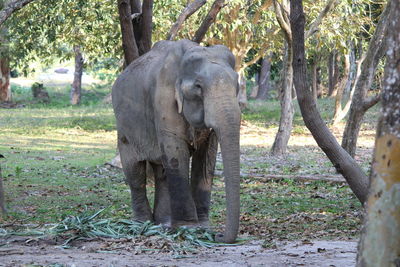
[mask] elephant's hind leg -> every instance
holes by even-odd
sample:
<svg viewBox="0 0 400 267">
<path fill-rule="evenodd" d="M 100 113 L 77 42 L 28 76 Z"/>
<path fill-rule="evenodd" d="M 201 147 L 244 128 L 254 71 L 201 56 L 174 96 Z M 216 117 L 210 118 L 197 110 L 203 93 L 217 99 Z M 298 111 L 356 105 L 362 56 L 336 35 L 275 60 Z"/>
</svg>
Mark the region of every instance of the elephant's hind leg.
<svg viewBox="0 0 400 267">
<path fill-rule="evenodd" d="M 192 194 L 195 202 L 197 213 L 198 218 L 201 225 L 208 227 L 209 219 L 209 213 L 210 201 L 212 185 L 212 181 L 215 167 L 217 150 L 218 146 L 217 138 L 215 132 L 211 132 L 207 140 L 203 143 L 199 144 L 199 147 L 195 151 L 192 158 L 191 184 Z"/>
<path fill-rule="evenodd" d="M 152 222 L 153 218 L 146 192 L 146 161 L 137 161 L 131 156 L 129 152 L 120 146 L 120 152 L 123 169 L 127 182 L 130 188 L 131 194 L 132 205 L 134 214 L 134 219 L 141 222 L 148 221 L 148 220 Z"/>
<path fill-rule="evenodd" d="M 163 165 L 153 164 L 152 165 L 154 171 L 155 183 L 155 188 L 154 211 L 154 220 L 156 224 L 161 224 L 170 227 L 171 225 L 171 218 L 170 199 L 167 180 L 164 170 L 162 166 Z"/>
</svg>

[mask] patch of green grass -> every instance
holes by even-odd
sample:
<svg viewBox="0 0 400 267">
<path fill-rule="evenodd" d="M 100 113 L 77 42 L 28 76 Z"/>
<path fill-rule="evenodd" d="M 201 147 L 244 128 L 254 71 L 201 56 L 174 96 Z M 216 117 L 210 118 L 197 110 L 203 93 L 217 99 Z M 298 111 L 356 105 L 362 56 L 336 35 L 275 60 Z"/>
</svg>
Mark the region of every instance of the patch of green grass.
<svg viewBox="0 0 400 267">
<path fill-rule="evenodd" d="M 257 101 L 251 99 L 248 103 L 247 108 L 243 112 L 242 119 L 249 121 L 259 126 L 268 127 L 279 125 L 280 114 L 281 110 L 279 100 Z M 317 100 L 317 106 L 323 120 L 328 124 L 332 122 L 335 100 L 334 98 L 323 98 Z M 293 133 L 304 134 L 306 130 L 297 100 L 293 100 L 295 111 L 293 122 Z M 379 115 L 379 105 L 376 105 L 368 110 L 365 116 L 363 128 L 375 128 L 376 122 Z"/>
<path fill-rule="evenodd" d="M 53 102 L 48 105 L 41 103 L 27 102 L 25 108 L 0 110 L 0 153 L 6 157 L 0 161 L 6 189 L 6 199 L 9 216 L 0 219 L 0 223 L 17 225 L 57 223 L 82 211 L 95 212 L 104 208 L 103 217 L 113 221 L 131 218 L 130 195 L 121 170 L 106 167 L 104 163 L 112 159 L 116 151 L 116 140 L 115 121 L 111 106 L 102 103 L 102 97 L 110 91 L 106 87 L 85 89 L 82 106 L 74 107 L 70 106 L 68 100 L 69 89 L 53 87 L 49 91 Z M 251 176 L 242 180 L 241 202 L 242 200 L 241 234 L 276 239 L 295 239 L 306 237 L 328 238 L 356 236 L 360 223 L 358 212 L 361 208 L 357 200 L 346 186 L 321 182 L 308 183 L 285 179 L 278 181 L 265 181 Z M 268 101 L 266 102 L 250 102 L 249 107 L 244 113 L 243 118 L 259 125 L 276 127 L 279 121 L 279 101 Z M 252 161 L 252 166 L 242 165 L 243 169 L 257 168 L 261 171 L 277 166 L 273 171 L 279 171 L 289 175 L 295 174 L 299 166 L 318 165 L 317 156 L 309 157 L 310 147 L 302 147 L 300 152 L 296 152 L 301 159 L 292 166 L 284 165 L 281 159 Z M 221 178 L 215 178 L 210 220 L 217 229 L 224 224 L 226 211 L 224 187 Z M 246 156 L 257 159 L 266 156 L 265 148 L 252 147 L 246 149 Z M 294 132 L 301 134 L 304 129 L 300 113 L 296 110 Z M 20 89 L 20 101 L 30 101 L 30 90 Z M 148 185 L 148 199 L 153 200 L 154 186 Z M 331 104 L 331 100 L 319 101 L 323 110 Z M 329 117 L 328 109 L 322 113 L 325 120 Z M 218 163 L 217 167 L 222 169 L 222 165 Z"/>
</svg>

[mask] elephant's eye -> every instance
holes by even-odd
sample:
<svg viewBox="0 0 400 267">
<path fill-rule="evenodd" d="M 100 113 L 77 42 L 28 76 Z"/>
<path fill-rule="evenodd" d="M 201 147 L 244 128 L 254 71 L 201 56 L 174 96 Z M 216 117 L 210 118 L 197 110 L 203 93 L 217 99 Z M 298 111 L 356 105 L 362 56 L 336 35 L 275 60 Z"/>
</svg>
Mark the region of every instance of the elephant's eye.
<svg viewBox="0 0 400 267">
<path fill-rule="evenodd" d="M 194 85 L 192 90 L 193 94 L 195 94 L 197 96 L 201 97 L 202 95 L 202 88 L 201 84 L 196 82 Z"/>
</svg>

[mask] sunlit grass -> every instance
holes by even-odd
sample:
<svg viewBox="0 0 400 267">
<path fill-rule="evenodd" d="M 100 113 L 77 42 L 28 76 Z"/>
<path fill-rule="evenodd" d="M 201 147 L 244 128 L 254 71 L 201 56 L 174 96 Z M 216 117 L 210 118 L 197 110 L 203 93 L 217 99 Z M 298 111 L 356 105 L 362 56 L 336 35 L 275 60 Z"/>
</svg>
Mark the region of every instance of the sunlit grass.
<svg viewBox="0 0 400 267">
<path fill-rule="evenodd" d="M 115 120 L 111 106 L 102 102 L 103 97 L 109 92 L 109 87 L 97 88 L 92 92 L 87 88 L 82 106 L 73 107 L 68 104 L 68 88 L 48 88 L 54 102 L 48 105 L 31 102 L 30 90 L 20 90 L 19 101 L 26 103 L 26 107 L 14 109 L 0 109 L 0 153 L 6 157 L 0 161 L 6 189 L 6 199 L 9 216 L 0 219 L 0 223 L 17 225 L 57 223 L 82 211 L 94 212 L 104 208 L 103 217 L 113 219 L 131 219 L 130 194 L 121 170 L 108 167 L 104 164 L 115 156 L 116 148 Z M 358 232 L 360 222 L 359 215 L 360 205 L 347 186 L 322 182 L 299 182 L 288 179 L 277 181 L 261 180 L 251 175 L 242 179 L 241 199 L 242 203 L 241 235 L 250 235 L 277 239 L 354 237 Z M 279 100 L 264 102 L 249 102 L 249 108 L 243 113 L 242 148 L 242 171 L 246 173 L 257 170 L 257 174 L 280 173 L 294 176 L 298 174 L 335 174 L 332 166 L 319 149 L 303 124 L 298 108 L 295 115 L 293 135 L 289 143 L 289 154 L 284 158 L 273 158 L 268 155 L 279 121 Z M 212 226 L 218 229 L 223 228 L 225 217 L 225 197 L 223 179 L 218 177 L 214 179 L 211 215 Z M 332 113 L 332 99 L 319 100 L 320 109 L 324 120 L 328 121 Z M 373 136 L 359 138 L 370 148 L 373 141 Z M 149 200 L 153 201 L 154 186 L 150 184 L 148 188 Z M 367 118 L 368 125 L 373 123 L 373 115 Z M 363 159 L 362 163 L 365 168 L 369 165 L 368 160 Z M 217 168 L 222 169 L 222 165 L 217 162 Z"/>
</svg>

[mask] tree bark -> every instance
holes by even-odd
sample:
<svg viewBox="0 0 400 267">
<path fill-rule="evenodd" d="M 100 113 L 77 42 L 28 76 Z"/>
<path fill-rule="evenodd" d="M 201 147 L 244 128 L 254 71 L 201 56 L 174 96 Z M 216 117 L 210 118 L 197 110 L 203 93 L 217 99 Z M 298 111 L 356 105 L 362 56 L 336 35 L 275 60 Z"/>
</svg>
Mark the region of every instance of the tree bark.
<svg viewBox="0 0 400 267">
<path fill-rule="evenodd" d="M 325 17 L 338 1 L 334 0 L 329 0 L 324 8 L 320 13 L 313 23 L 310 25 L 309 29 L 305 34 L 305 39 L 309 38 L 311 36 L 319 30 L 318 28 L 322 21 L 324 17 Z"/>
<path fill-rule="evenodd" d="M 292 50 L 293 43 L 292 40 L 292 33 L 289 18 L 290 13 L 289 0 L 283 0 L 281 4 L 277 0 L 273 0 L 274 9 L 278 23 L 283 33 L 288 48 L 287 63 L 285 65 L 287 69 L 287 74 L 283 86 L 283 94 L 281 100 L 281 117 L 278 132 L 271 150 L 271 155 L 282 155 L 286 153 L 287 147 L 291 132 L 292 126 L 292 122 L 294 114 L 294 110 L 292 100 L 292 95 L 295 95 L 296 91 L 292 94 L 293 84 L 293 71 L 291 62 L 293 57 Z M 323 18 L 333 6 L 334 1 L 328 1 L 327 6 L 323 9 L 315 22 L 311 26 L 313 30 L 307 35 L 310 36 L 315 32 L 316 32 Z"/>
<path fill-rule="evenodd" d="M 339 68 L 340 56 L 336 50 L 333 50 L 329 56 L 328 63 L 328 96 L 335 96 L 336 94 L 337 89 L 337 85 L 339 78 Z"/>
<path fill-rule="evenodd" d="M 79 46 L 74 46 L 75 60 L 75 64 L 74 79 L 72 84 L 71 93 L 71 98 L 70 100 L 72 105 L 76 105 L 80 104 L 81 99 L 81 95 L 82 79 L 83 69 L 84 59 Z"/>
<path fill-rule="evenodd" d="M 374 159 L 372 165 L 370 189 L 366 209 L 367 214 L 364 218 L 364 224 L 361 236 L 357 260 L 357 266 L 361 267 L 378 266 L 400 266 L 400 154 L 400 40 L 400 2 L 397 0 L 393 0 L 391 6 L 393 15 L 389 21 L 388 30 L 387 46 L 388 46 L 383 90 L 382 95 L 382 110 L 378 125 L 375 144 Z"/>
<path fill-rule="evenodd" d="M 382 14 L 368 48 L 365 59 L 362 64 L 361 68 L 361 72 L 356 85 L 353 100 L 350 107 L 350 112 L 343 135 L 342 146 L 353 158 L 355 156 L 357 140 L 363 118 L 365 113 L 371 106 L 367 102 L 367 93 L 370 88 L 374 78 L 376 69 L 380 59 L 383 55 L 385 50 L 385 38 L 387 30 L 387 26 L 390 16 L 390 7 L 391 1 L 389 1 L 383 13 Z"/>
<path fill-rule="evenodd" d="M 205 35 L 209 28 L 214 22 L 218 13 L 224 5 L 225 0 L 215 0 L 211 8 L 199 28 L 196 32 L 194 37 L 192 41 L 199 43 L 202 41 Z"/>
<path fill-rule="evenodd" d="M 271 87 L 270 79 L 271 73 L 271 63 L 272 53 L 270 53 L 265 57 L 263 58 L 258 83 L 258 90 L 256 98 L 258 100 L 265 100 L 268 98 L 268 94 Z"/>
<path fill-rule="evenodd" d="M 11 101 L 11 96 L 10 77 L 10 73 L 9 62 L 8 57 L 1 57 L 0 60 L 0 101 Z"/>
<path fill-rule="evenodd" d="M 239 71 L 239 81 L 238 79 L 239 87 L 238 100 L 241 111 L 242 110 L 246 108 L 248 100 L 247 99 L 247 93 L 246 80 L 243 71 Z"/>
<path fill-rule="evenodd" d="M 187 19 L 205 4 L 207 0 L 196 0 L 192 2 L 188 2 L 187 6 L 184 9 L 179 16 L 176 22 L 174 23 L 169 32 L 166 39 L 169 40 L 173 40 L 182 26 L 185 20 Z"/>
<path fill-rule="evenodd" d="M 366 200 L 368 183 L 368 179 L 361 169 L 352 157 L 344 150 L 340 146 L 333 135 L 328 128 L 321 117 L 311 92 L 307 87 L 306 63 L 304 45 L 304 29 L 305 19 L 301 0 L 291 0 L 291 6 L 290 23 L 293 34 L 293 58 L 294 86 L 296 90 L 301 111 L 305 124 L 312 134 L 318 145 L 328 157 L 335 167 L 337 171 L 343 175 L 352 190 L 362 204 Z"/>
<path fill-rule="evenodd" d="M 317 58 L 313 58 L 313 59 L 311 63 L 311 69 L 312 73 L 311 78 L 311 90 L 314 100 L 321 96 L 320 87 L 320 74 L 319 76 L 320 69 L 318 65 L 319 57 Z"/>
<path fill-rule="evenodd" d="M 3 180 L 1 170 L 1 165 L 0 167 L 0 211 L 2 214 L 6 214 L 7 212 L 6 208 L 5 207 L 5 197 L 3 184 Z"/>
<path fill-rule="evenodd" d="M 333 119 L 334 123 L 342 111 L 342 102 L 344 94 L 344 91 L 347 84 L 350 79 L 350 56 L 349 54 L 344 56 L 344 71 L 342 79 L 340 83 L 338 84 L 335 99 L 335 109 Z"/>
<path fill-rule="evenodd" d="M 284 67 L 282 88 L 281 109 L 281 113 L 278 131 L 275 138 L 271 151 L 272 156 L 279 156 L 285 154 L 287 149 L 287 145 L 289 140 L 292 128 L 292 123 L 294 114 L 294 110 L 292 98 L 293 78 L 293 72 L 292 63 L 293 56 L 292 49 L 292 45 L 290 42 L 287 46 L 286 53 L 284 60 Z"/>
<path fill-rule="evenodd" d="M 22 8 L 26 5 L 35 0 L 14 0 L 9 2 L 3 6 L 0 6 L 0 25 L 1 25 L 16 11 Z"/>
<path fill-rule="evenodd" d="M 118 7 L 120 23 L 122 36 L 122 45 L 124 53 L 125 62 L 125 66 L 127 66 L 134 60 L 139 57 L 139 53 L 137 44 L 135 38 L 131 16 L 131 8 L 129 0 L 118 0 Z"/>
<path fill-rule="evenodd" d="M 152 29 L 153 7 L 153 0 L 143 0 L 142 9 L 142 18 L 140 23 L 141 29 L 141 38 L 140 38 L 138 47 L 139 51 L 139 56 L 140 56 L 146 53 L 151 49 L 152 45 Z"/>
<path fill-rule="evenodd" d="M 336 118 L 334 118 L 333 125 L 335 125 L 342 120 L 346 116 L 350 109 L 354 95 L 355 90 L 357 82 L 360 76 L 361 68 L 362 63 L 365 58 L 365 56 L 361 56 L 361 57 L 356 64 L 355 69 L 356 69 L 354 74 L 353 70 L 354 72 L 353 67 L 351 67 L 350 78 L 348 79 L 352 79 L 352 81 L 348 81 L 348 85 L 347 83 L 345 90 L 345 93 L 349 92 L 348 100 L 347 101 L 344 107 L 341 112 L 340 112 Z"/>
</svg>

